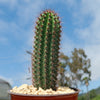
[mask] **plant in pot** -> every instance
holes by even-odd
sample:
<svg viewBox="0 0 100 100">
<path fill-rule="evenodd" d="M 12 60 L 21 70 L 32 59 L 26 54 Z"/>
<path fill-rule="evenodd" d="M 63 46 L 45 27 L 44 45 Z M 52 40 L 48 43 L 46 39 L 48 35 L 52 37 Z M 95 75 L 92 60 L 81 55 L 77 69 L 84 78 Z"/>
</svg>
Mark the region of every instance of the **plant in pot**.
<svg viewBox="0 0 100 100">
<path fill-rule="evenodd" d="M 46 10 L 42 12 L 38 18 L 37 22 L 36 20 L 35 33 L 34 50 L 33 54 L 32 55 L 32 85 L 28 86 L 29 85 L 25 84 L 20 87 L 15 87 L 10 91 L 11 99 L 14 100 L 77 100 L 78 95 L 79 91 L 77 89 L 64 87 L 57 87 L 57 80 L 59 61 L 59 51 L 61 28 L 61 23 L 59 19 L 59 17 L 54 11 L 48 10 Z"/>
</svg>

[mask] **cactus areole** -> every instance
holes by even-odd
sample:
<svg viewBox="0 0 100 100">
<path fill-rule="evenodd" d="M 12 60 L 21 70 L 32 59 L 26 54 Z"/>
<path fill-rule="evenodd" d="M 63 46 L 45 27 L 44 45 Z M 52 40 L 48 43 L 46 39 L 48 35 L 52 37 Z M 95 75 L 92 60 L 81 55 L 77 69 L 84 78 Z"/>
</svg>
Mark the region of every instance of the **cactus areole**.
<svg viewBox="0 0 100 100">
<path fill-rule="evenodd" d="M 51 89 L 56 90 L 58 70 L 59 62 L 59 51 L 60 39 L 61 27 L 59 17 L 55 12 L 50 10 L 45 10 L 47 11 L 43 11 L 38 18 L 36 22 L 35 31 L 35 35 L 34 39 L 35 37 L 34 44 L 34 49 L 32 57 L 32 83 L 35 87 L 39 88 L 40 87 L 44 89 L 46 89 L 53 88 Z"/>
</svg>

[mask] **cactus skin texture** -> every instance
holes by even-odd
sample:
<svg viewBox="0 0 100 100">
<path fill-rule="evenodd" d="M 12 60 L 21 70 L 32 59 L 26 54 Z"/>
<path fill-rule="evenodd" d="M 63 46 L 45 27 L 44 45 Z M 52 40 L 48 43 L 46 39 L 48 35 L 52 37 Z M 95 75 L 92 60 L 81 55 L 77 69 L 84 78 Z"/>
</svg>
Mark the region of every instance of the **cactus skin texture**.
<svg viewBox="0 0 100 100">
<path fill-rule="evenodd" d="M 33 57 L 32 62 L 32 80 L 35 80 L 33 81 L 32 81 L 34 86 L 38 88 L 37 89 L 40 87 L 44 89 L 46 89 L 53 88 L 51 89 L 56 90 L 57 86 L 56 87 L 57 79 L 58 72 L 59 60 L 59 51 L 60 39 L 61 27 L 59 17 L 54 11 L 48 10 L 46 10 L 42 12 L 38 18 L 37 22 L 36 23 L 35 30 L 35 34 L 34 49 L 32 59 Z"/>
</svg>

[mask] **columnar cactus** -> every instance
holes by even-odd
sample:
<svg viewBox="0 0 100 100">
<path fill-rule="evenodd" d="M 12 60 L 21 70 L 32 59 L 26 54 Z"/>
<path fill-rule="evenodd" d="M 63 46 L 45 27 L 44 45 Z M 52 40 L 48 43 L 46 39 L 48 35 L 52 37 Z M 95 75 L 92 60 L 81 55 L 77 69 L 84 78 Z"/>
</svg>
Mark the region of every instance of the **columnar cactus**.
<svg viewBox="0 0 100 100">
<path fill-rule="evenodd" d="M 35 33 L 34 50 L 32 62 L 32 73 L 33 85 L 38 88 L 40 87 L 44 89 L 46 89 L 53 88 L 51 89 L 56 90 L 57 77 L 58 71 L 59 61 L 58 57 L 59 59 L 59 51 L 60 39 L 61 27 L 59 17 L 55 12 L 50 10 L 43 11 L 38 18 L 37 23 L 36 21 Z"/>
</svg>

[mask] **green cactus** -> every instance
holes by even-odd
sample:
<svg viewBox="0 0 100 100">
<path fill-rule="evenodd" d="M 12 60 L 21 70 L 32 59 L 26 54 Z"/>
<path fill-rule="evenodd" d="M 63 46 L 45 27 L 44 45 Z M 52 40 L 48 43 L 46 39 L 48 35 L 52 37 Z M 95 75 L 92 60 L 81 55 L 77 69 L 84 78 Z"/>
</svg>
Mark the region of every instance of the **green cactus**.
<svg viewBox="0 0 100 100">
<path fill-rule="evenodd" d="M 45 10 L 47 11 L 42 11 L 44 12 L 40 14 L 40 18 L 39 16 L 38 19 L 36 23 L 35 32 L 34 50 L 34 52 L 32 58 L 33 58 L 32 61 L 32 73 L 33 85 L 38 88 L 40 87 L 44 89 L 46 89 L 53 88 L 51 89 L 56 90 L 57 77 L 58 73 L 59 59 L 58 60 L 59 56 L 59 51 L 60 39 L 61 27 L 59 17 L 55 12 L 50 10 Z"/>
</svg>

